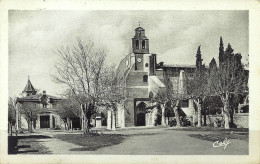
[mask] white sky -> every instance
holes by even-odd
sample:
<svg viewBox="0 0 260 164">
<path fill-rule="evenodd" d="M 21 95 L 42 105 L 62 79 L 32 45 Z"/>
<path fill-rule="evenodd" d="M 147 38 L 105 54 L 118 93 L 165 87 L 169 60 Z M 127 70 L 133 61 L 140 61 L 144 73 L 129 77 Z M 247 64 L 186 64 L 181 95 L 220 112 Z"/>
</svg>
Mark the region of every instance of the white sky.
<svg viewBox="0 0 260 164">
<path fill-rule="evenodd" d="M 146 31 L 146 35 L 150 41 L 150 53 L 157 53 L 157 62 L 163 61 L 168 64 L 195 64 L 195 57 L 198 45 L 201 45 L 202 56 L 207 66 L 212 58 L 218 59 L 219 39 L 222 35 L 225 48 L 229 42 L 236 53 L 241 53 L 243 57 L 242 60 L 245 64 L 248 54 L 248 11 L 146 11 L 41 11 L 24 11 L 9 11 L 9 96 L 14 97 L 19 95 L 26 85 L 28 75 L 30 75 L 30 79 L 35 88 L 42 90 L 46 90 L 47 94 L 58 95 L 63 89 L 61 85 L 53 82 L 50 75 L 54 73 L 54 65 L 57 58 L 52 52 L 64 46 L 75 45 L 78 36 L 84 41 L 93 40 L 96 46 L 104 48 L 108 52 L 107 61 L 109 63 L 118 65 L 121 59 L 129 53 L 131 48 L 131 39 L 134 35 L 134 29 L 138 26 L 138 22 L 141 21 L 141 25 Z"/>
</svg>

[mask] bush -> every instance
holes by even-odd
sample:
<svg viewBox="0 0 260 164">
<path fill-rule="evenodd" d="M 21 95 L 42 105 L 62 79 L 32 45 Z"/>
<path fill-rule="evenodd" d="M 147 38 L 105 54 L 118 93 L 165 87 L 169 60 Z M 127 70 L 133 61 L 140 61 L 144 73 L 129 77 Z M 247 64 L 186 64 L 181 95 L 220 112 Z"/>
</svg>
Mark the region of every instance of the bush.
<svg viewBox="0 0 260 164">
<path fill-rule="evenodd" d="M 173 120 L 169 121 L 170 128 L 171 127 L 178 125 L 177 124 L 177 122 L 175 118 Z"/>
<path fill-rule="evenodd" d="M 181 126 L 184 127 L 191 126 L 191 124 L 190 120 L 185 117 L 182 117 L 180 121 L 181 121 Z"/>
</svg>

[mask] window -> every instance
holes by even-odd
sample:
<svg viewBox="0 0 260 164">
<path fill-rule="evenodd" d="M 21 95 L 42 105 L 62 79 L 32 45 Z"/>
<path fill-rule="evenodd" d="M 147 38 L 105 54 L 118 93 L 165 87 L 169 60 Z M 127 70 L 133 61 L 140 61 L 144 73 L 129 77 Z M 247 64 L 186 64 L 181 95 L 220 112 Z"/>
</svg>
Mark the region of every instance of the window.
<svg viewBox="0 0 260 164">
<path fill-rule="evenodd" d="M 140 41 L 136 40 L 136 49 L 139 49 L 139 42 Z"/>
<path fill-rule="evenodd" d="M 145 41 L 143 39 L 142 44 L 142 49 L 145 49 Z"/>
<path fill-rule="evenodd" d="M 148 81 L 148 77 L 149 76 L 145 75 L 143 77 L 143 82 L 147 82 Z"/>
<path fill-rule="evenodd" d="M 148 63 L 147 64 L 146 62 L 145 67 L 148 67 Z"/>
<path fill-rule="evenodd" d="M 141 36 L 141 31 L 138 31 L 138 36 Z"/>
</svg>

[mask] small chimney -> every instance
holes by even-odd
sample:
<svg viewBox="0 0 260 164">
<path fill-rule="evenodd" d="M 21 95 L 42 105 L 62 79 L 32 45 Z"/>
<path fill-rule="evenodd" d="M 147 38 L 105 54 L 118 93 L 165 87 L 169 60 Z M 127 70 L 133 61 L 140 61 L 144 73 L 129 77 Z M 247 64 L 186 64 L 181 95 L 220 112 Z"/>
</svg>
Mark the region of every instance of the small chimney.
<svg viewBox="0 0 260 164">
<path fill-rule="evenodd" d="M 44 89 L 43 91 L 43 95 L 46 95 L 46 91 Z"/>
</svg>

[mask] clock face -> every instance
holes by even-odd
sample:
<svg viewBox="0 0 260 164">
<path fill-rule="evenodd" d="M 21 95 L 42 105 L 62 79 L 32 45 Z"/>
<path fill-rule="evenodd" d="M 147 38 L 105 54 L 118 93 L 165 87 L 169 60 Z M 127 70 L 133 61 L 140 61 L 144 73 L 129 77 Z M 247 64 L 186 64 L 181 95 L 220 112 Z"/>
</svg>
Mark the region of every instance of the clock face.
<svg viewBox="0 0 260 164">
<path fill-rule="evenodd" d="M 141 58 L 137 58 L 137 62 L 141 63 L 140 62 L 143 60 Z"/>
</svg>

